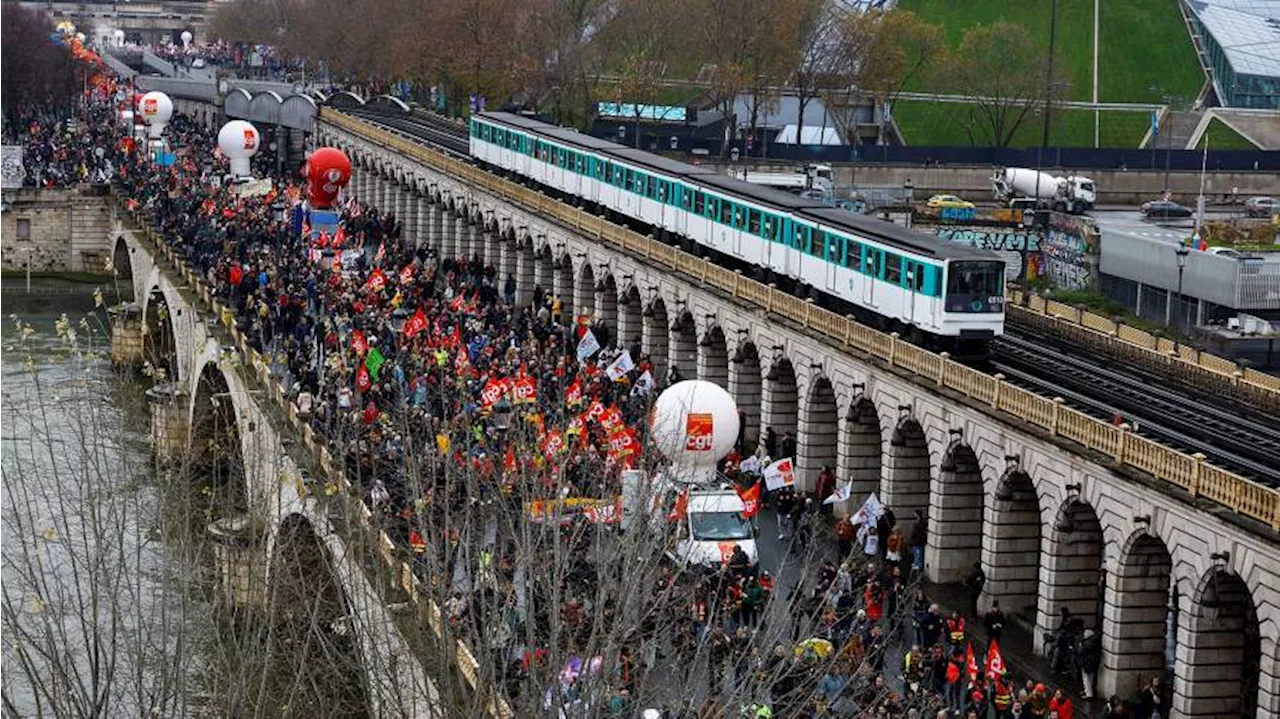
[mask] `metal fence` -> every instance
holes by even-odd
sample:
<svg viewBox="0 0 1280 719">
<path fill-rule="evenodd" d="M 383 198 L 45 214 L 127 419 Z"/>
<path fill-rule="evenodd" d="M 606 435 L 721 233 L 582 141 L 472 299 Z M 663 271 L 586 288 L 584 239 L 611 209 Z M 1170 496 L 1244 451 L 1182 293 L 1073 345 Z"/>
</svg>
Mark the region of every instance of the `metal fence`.
<svg viewBox="0 0 1280 719">
<path fill-rule="evenodd" d="M 1182 276 L 1182 294 L 1237 310 L 1280 310 L 1280 257 L 1236 258 L 1192 250 L 1187 256 Z M 1137 282 L 1174 293 L 1179 289 L 1179 269 L 1175 243 L 1124 234 L 1109 234 L 1102 244 L 1100 267 L 1101 272 Z"/>
</svg>

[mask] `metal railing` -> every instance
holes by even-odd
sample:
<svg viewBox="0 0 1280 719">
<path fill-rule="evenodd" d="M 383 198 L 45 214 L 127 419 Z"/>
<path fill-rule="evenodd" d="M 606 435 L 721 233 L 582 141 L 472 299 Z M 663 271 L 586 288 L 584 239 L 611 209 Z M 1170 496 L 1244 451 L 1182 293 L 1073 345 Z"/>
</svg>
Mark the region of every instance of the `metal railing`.
<svg viewBox="0 0 1280 719">
<path fill-rule="evenodd" d="M 901 340 L 897 333 L 887 334 L 788 294 L 648 237 L 447 156 L 402 135 L 324 107 L 320 119 L 507 200 L 554 219 L 607 245 L 612 245 L 687 276 L 796 323 L 840 350 L 861 352 L 910 373 L 916 382 L 932 389 L 947 388 L 1012 417 L 1111 458 L 1117 465 L 1132 467 L 1188 491 L 1194 497 L 1204 497 L 1280 531 L 1280 492 L 1207 463 L 1203 454 L 1189 455 L 1129 433 L 1129 429 L 1098 420 L 1053 400 L 1005 382 L 1001 375 L 988 375 L 950 359 L 947 353 L 936 354 Z"/>
<path fill-rule="evenodd" d="M 239 329 L 234 310 L 219 302 L 213 287 L 198 273 L 194 272 L 145 221 L 139 212 L 128 213 L 140 228 L 151 249 L 164 257 L 192 289 L 193 293 L 230 333 L 243 365 L 267 389 L 267 394 L 301 438 L 308 452 L 327 480 L 325 493 L 340 492 L 358 505 L 361 525 L 370 535 L 384 564 L 392 573 L 395 582 L 423 614 L 437 642 L 442 646 L 451 644 L 457 670 L 475 696 L 482 698 L 487 713 L 495 719 L 510 719 L 515 716 L 507 701 L 495 690 L 482 684 L 480 665 L 463 639 L 449 636 L 441 609 L 421 580 L 413 571 L 411 563 L 398 557 L 394 543 L 386 532 L 375 525 L 372 511 L 352 485 L 325 445 L 324 440 L 299 416 L 296 408 L 287 398 L 286 388 L 272 372 L 266 358 L 249 344 L 247 336 Z M 297 491 L 303 499 L 311 492 L 299 477 Z"/>
</svg>

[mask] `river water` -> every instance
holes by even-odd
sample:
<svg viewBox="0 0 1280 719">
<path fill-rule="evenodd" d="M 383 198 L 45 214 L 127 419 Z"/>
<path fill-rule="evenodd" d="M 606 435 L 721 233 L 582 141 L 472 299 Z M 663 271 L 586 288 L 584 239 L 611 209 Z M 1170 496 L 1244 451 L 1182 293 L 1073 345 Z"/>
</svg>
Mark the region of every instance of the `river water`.
<svg viewBox="0 0 1280 719">
<path fill-rule="evenodd" d="M 212 660 L 206 652 L 217 629 L 208 602 L 187 561 L 163 529 L 162 488 L 153 469 L 148 446 L 149 418 L 141 379 L 118 375 L 109 362 L 109 325 L 90 288 L 52 285 L 60 294 L 25 296 L 20 283 L 8 282 L 2 298 L 2 406 L 0 410 L 0 466 L 3 533 L 2 599 L 3 699 L 7 716 L 208 716 Z"/>
</svg>

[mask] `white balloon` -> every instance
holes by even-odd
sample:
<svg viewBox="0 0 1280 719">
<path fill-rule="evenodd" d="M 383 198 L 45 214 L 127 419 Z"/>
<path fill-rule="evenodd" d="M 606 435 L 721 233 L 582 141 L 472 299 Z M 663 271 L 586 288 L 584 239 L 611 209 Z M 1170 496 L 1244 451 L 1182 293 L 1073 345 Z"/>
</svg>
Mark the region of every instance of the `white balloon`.
<svg viewBox="0 0 1280 719">
<path fill-rule="evenodd" d="M 656 447 L 674 467 L 695 470 L 709 470 L 732 449 L 737 439 L 740 423 L 736 402 L 726 390 L 712 382 L 701 380 L 686 380 L 673 385 L 662 393 L 656 401 L 652 418 L 652 438 Z"/>
<path fill-rule="evenodd" d="M 190 44 L 193 38 L 191 31 L 183 30 L 180 36 L 181 41 L 184 46 Z"/>
<path fill-rule="evenodd" d="M 233 120 L 226 123 L 220 130 L 218 134 L 218 148 L 229 158 L 231 165 L 231 174 L 237 177 L 245 177 L 250 175 L 250 158 L 255 155 L 260 148 L 261 142 L 261 134 L 251 123 L 241 120 Z"/>
<path fill-rule="evenodd" d="M 173 104 L 170 98 L 163 92 L 153 91 L 145 94 L 139 104 L 143 122 L 148 126 L 150 138 L 160 138 L 173 113 Z"/>
</svg>

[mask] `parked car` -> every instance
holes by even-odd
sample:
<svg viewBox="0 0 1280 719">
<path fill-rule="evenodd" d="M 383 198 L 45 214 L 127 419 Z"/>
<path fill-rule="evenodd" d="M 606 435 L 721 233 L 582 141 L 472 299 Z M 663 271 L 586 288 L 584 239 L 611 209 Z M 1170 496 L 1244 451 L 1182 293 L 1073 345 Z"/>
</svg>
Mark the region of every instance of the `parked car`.
<svg viewBox="0 0 1280 719">
<path fill-rule="evenodd" d="M 1247 200 L 1244 204 L 1246 215 L 1253 218 L 1268 218 L 1275 214 L 1280 213 L 1280 200 L 1272 197 L 1254 197 Z"/>
<path fill-rule="evenodd" d="M 939 194 L 928 198 L 927 206 L 931 208 L 975 208 L 975 204 L 953 195 L 945 194 Z"/>
<path fill-rule="evenodd" d="M 1140 209 L 1144 217 L 1155 218 L 1191 217 L 1193 213 L 1191 209 L 1174 202 L 1167 200 L 1153 200 L 1142 204 Z"/>
</svg>

